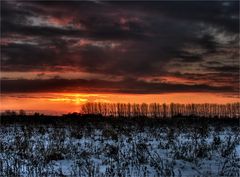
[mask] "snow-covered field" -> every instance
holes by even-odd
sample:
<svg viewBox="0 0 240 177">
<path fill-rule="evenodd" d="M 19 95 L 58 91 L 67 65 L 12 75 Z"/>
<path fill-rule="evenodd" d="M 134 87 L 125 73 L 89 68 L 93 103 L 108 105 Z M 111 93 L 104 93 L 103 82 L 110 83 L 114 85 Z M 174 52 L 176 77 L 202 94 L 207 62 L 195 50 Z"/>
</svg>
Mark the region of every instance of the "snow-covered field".
<svg viewBox="0 0 240 177">
<path fill-rule="evenodd" d="M 207 126 L 209 127 L 189 127 L 158 125 L 160 126 L 116 126 L 105 123 L 100 126 L 93 123 L 86 125 L 77 126 L 71 125 L 61 126 L 41 125 L 27 126 L 22 124 L 12 125 L 0 125 L 0 176 L 8 177 L 23 176 L 27 177 L 34 176 L 85 176 L 89 177 L 98 176 L 130 176 L 135 177 L 148 176 L 152 177 L 157 176 L 180 176 L 184 177 L 191 176 L 239 176 L 240 162 L 239 128 L 230 126 L 222 127 Z"/>
</svg>

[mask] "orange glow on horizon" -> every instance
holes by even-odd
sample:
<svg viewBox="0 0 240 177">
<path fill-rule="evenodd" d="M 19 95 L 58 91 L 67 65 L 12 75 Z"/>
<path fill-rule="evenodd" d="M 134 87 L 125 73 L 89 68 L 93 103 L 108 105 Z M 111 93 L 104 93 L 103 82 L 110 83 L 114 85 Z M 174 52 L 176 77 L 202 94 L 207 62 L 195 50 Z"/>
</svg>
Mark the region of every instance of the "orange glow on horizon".
<svg viewBox="0 0 240 177">
<path fill-rule="evenodd" d="M 114 103 L 118 102 L 123 103 L 153 103 L 153 102 L 170 104 L 171 102 L 184 104 L 191 103 L 215 103 L 222 104 L 235 102 L 239 102 L 240 100 L 239 98 L 227 97 L 222 97 L 224 96 L 208 93 L 183 93 L 161 94 L 106 94 L 96 94 L 74 93 L 42 93 L 38 94 L 23 94 L 25 95 L 18 94 L 2 96 L 0 102 L 0 111 L 9 110 L 20 110 L 20 109 L 32 111 L 37 111 L 45 113 L 54 114 L 59 114 L 71 112 L 79 112 L 81 104 L 88 102 L 101 102 Z"/>
</svg>

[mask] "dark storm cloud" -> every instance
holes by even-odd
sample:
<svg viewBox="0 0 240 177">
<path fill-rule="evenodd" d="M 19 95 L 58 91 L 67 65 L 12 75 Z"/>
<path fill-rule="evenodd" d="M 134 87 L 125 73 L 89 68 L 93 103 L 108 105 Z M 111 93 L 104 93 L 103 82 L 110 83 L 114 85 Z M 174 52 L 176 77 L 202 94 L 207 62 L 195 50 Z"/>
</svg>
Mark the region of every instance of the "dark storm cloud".
<svg viewBox="0 0 240 177">
<path fill-rule="evenodd" d="M 217 71 L 217 72 L 221 72 L 226 73 L 224 72 L 228 73 L 231 73 L 236 75 L 239 74 L 239 66 L 210 66 L 206 67 L 210 70 Z"/>
<path fill-rule="evenodd" d="M 90 2 L 72 1 L 68 2 L 26 1 L 1 1 L 1 54 L 2 58 L 1 65 L 1 71 L 57 71 L 61 70 L 67 72 L 66 69 L 120 76 L 124 78 L 131 77 L 137 79 L 141 77 L 165 76 L 172 75 L 180 78 L 194 77 L 197 71 L 204 70 L 216 72 L 217 80 L 224 80 L 226 85 L 232 85 L 231 80 L 237 78 L 232 74 L 236 72 L 235 66 L 229 66 L 226 60 L 220 59 L 221 67 L 215 66 L 213 61 L 208 61 L 209 55 L 216 59 L 220 56 L 231 56 L 231 51 L 222 52 L 223 49 L 239 48 L 239 33 L 239 1 L 233 1 L 171 2 L 162 1 L 158 2 Z M 184 85 L 158 86 L 148 84 L 144 91 L 138 90 L 116 89 L 120 92 L 139 93 L 146 93 L 146 88 L 153 93 L 159 90 L 174 92 L 173 86 L 188 91 L 205 91 L 212 90 L 211 86 L 198 86 L 199 90 L 193 86 Z M 170 73 L 174 69 L 173 64 L 185 67 L 178 70 L 181 76 Z M 193 69 L 190 77 L 183 74 L 189 68 Z M 239 55 L 234 55 L 231 59 L 238 60 Z M 230 73 L 227 77 L 223 73 Z M 132 82 L 138 86 L 139 82 Z M 89 83 L 89 87 L 95 85 Z M 128 80 L 123 83 L 131 82 Z M 71 82 L 69 85 L 74 86 Z"/>
<path fill-rule="evenodd" d="M 190 80 L 195 81 L 204 81 L 209 83 L 209 85 L 215 85 L 213 84 L 220 85 L 226 85 L 230 86 L 235 90 L 237 90 L 239 86 L 238 85 L 239 81 L 239 77 L 238 72 L 220 72 L 219 74 L 219 68 L 220 70 L 223 68 L 219 67 L 215 67 L 210 71 L 215 71 L 215 72 L 210 72 L 202 74 L 200 73 L 183 73 L 185 74 L 179 73 L 171 73 L 171 75 L 176 77 Z M 218 71 L 217 73 L 216 70 Z"/>
<path fill-rule="evenodd" d="M 176 52 L 176 57 L 179 58 L 181 62 L 199 62 L 202 58 L 200 54 L 194 54 L 184 51 L 180 51 Z"/>
<path fill-rule="evenodd" d="M 1 89 L 2 93 L 20 93 L 43 92 L 69 92 L 73 91 L 93 93 L 125 93 L 146 94 L 150 94 L 157 93 L 155 94 L 168 93 L 195 92 L 204 92 L 225 93 L 229 93 L 233 92 L 232 88 L 228 86 L 215 87 L 202 84 L 194 85 L 177 84 L 161 83 L 148 83 L 143 81 L 139 81 L 132 79 L 127 79 L 120 81 L 91 80 L 77 79 L 68 80 L 66 79 L 55 79 L 43 80 L 39 79 L 33 80 L 20 79 L 18 80 L 1 80 Z"/>
<path fill-rule="evenodd" d="M 237 1 L 225 1 L 227 2 L 221 1 L 193 1 L 185 2 L 179 1 L 181 2 L 160 2 L 160 4 L 164 4 L 159 6 L 154 6 L 151 10 L 155 9 L 155 11 L 162 13 L 162 12 L 166 14 L 167 15 L 172 16 L 180 20 L 185 20 L 195 22 L 193 21 L 198 21 L 203 23 L 207 23 L 212 25 L 216 25 L 222 27 L 222 30 L 227 30 L 236 33 L 240 32 L 239 31 L 238 19 L 239 11 L 239 2 Z"/>
<path fill-rule="evenodd" d="M 118 21 L 115 17 L 113 9 L 108 10 L 110 6 L 106 6 L 98 5 L 94 4 L 96 3 L 84 2 L 21 2 L 17 5 L 13 3 L 9 4 L 3 1 L 2 8 L 2 16 L 1 23 L 3 27 L 2 30 L 2 34 L 7 36 L 12 33 L 15 33 L 25 35 L 31 35 L 44 37 L 58 36 L 58 37 L 62 36 L 85 37 L 96 39 L 104 40 L 113 39 L 139 39 L 145 36 L 142 33 L 141 27 L 138 23 L 132 22 L 128 22 L 131 29 L 130 31 L 126 31 L 122 30 L 120 25 Z M 74 25 L 81 24 L 87 29 L 74 29 L 69 26 L 65 28 L 60 28 L 52 26 L 36 25 L 31 25 L 35 20 L 31 18 L 56 18 L 60 21 L 65 19 L 70 18 L 69 24 Z M 35 19 L 37 21 L 40 19 Z"/>
</svg>

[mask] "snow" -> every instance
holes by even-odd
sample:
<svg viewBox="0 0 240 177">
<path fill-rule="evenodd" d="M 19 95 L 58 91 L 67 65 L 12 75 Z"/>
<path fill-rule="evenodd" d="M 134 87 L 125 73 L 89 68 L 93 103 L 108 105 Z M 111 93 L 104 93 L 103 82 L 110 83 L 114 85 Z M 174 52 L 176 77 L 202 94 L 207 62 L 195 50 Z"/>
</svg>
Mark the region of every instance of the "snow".
<svg viewBox="0 0 240 177">
<path fill-rule="evenodd" d="M 125 176 L 182 176 L 219 176 L 221 172 L 227 175 L 240 169 L 238 165 L 240 154 L 239 135 L 230 128 L 225 128 L 217 133 L 211 126 L 206 136 L 200 136 L 198 133 L 196 138 L 192 130 L 184 131 L 180 129 L 174 129 L 174 134 L 171 136 L 169 128 L 163 127 L 154 128 L 146 127 L 141 131 L 136 128 L 131 128 L 128 133 L 122 132 L 116 128 L 110 127 L 112 135 L 108 136 L 104 134 L 104 128 L 93 128 L 89 129 L 85 127 L 70 126 L 62 127 L 42 126 L 40 132 L 40 127 L 28 127 L 20 125 L 14 126 L 1 126 L 0 135 L 0 161 L 0 176 L 5 176 L 11 173 L 18 174 L 25 177 L 33 175 L 38 176 L 49 174 L 71 176 L 89 176 L 89 174 L 94 174 L 98 176 L 115 176 L 119 173 Z M 228 147 L 228 143 L 236 144 L 233 149 L 226 157 L 222 155 L 224 150 Z M 221 143 L 216 145 L 214 142 L 214 137 L 220 137 Z M 229 168 L 225 164 L 236 164 Z M 115 133 L 118 139 L 112 138 Z M 201 153 L 201 148 L 207 149 Z M 199 157 L 196 152 L 200 152 Z M 230 142 L 226 141 L 230 138 Z"/>
</svg>

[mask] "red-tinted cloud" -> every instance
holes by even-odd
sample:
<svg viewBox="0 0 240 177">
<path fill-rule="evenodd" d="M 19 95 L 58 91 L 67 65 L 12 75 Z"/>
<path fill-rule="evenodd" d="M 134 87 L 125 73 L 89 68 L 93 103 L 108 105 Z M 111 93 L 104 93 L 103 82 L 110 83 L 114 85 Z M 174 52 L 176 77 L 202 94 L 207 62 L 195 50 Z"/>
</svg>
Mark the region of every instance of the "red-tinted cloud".
<svg viewBox="0 0 240 177">
<path fill-rule="evenodd" d="M 239 2 L 235 1 L 223 2 L 219 1 L 209 2 L 105 2 L 100 3 L 75 1 L 67 2 L 28 2 L 20 1 L 12 2 L 2 1 L 1 36 L 1 72 L 18 72 L 47 72 L 56 71 L 60 72 L 78 71 L 124 78 L 123 82 L 101 81 L 93 82 L 71 79 L 62 81 L 63 85 L 57 80 L 21 80 L 23 84 L 18 80 L 3 80 L 2 92 L 32 92 L 58 90 L 75 90 L 79 88 L 84 90 L 89 89 L 93 92 L 156 93 L 189 92 L 193 91 L 202 92 L 209 92 L 236 93 L 239 89 L 236 85 L 239 81 L 238 74 L 239 42 Z M 171 83 L 139 82 L 142 78 L 166 77 L 170 76 L 184 80 L 191 80 L 192 84 L 187 83 Z M 37 85 L 39 87 L 31 86 L 31 84 Z M 207 80 L 203 84 L 202 80 Z"/>
</svg>

